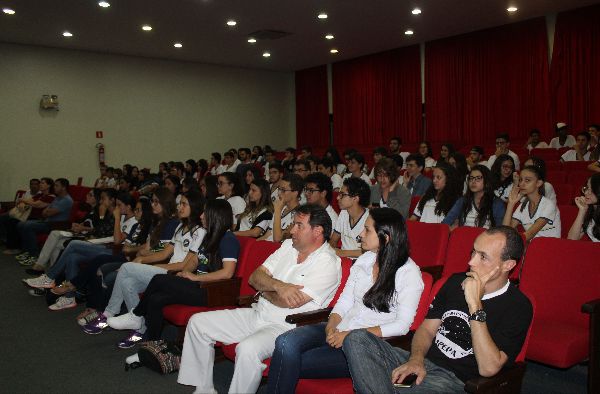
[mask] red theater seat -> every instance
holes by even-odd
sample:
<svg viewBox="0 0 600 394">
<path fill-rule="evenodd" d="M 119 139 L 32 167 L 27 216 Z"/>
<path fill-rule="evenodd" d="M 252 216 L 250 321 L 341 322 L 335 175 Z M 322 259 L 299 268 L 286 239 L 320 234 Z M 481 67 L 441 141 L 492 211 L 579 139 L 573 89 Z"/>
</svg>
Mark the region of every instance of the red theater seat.
<svg viewBox="0 0 600 394">
<path fill-rule="evenodd" d="M 407 229 L 410 245 L 410 255 L 417 265 L 426 271 L 432 274 L 435 279 L 439 278 L 444 264 L 449 234 L 449 227 L 444 224 L 423 223 L 414 221 L 406 221 Z"/>
<path fill-rule="evenodd" d="M 446 277 L 456 273 L 467 271 L 469 267 L 468 264 L 475 239 L 486 229 L 478 227 L 470 227 L 462 226 L 453 230 L 450 234 L 442 276 L 442 277 Z"/>
</svg>

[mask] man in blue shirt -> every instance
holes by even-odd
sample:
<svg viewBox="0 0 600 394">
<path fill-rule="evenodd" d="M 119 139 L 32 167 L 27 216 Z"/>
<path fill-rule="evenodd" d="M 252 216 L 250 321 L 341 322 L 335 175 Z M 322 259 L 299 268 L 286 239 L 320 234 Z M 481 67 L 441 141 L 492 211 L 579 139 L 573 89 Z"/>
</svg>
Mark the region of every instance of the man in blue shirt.
<svg viewBox="0 0 600 394">
<path fill-rule="evenodd" d="M 47 234 L 52 230 L 51 223 L 56 222 L 68 221 L 73 203 L 72 199 L 68 192 L 69 181 L 64 178 L 58 178 L 54 184 L 54 190 L 56 197 L 42 212 L 43 220 L 30 220 L 19 223 L 17 227 L 23 248 L 28 255 L 25 259 L 21 260 L 20 264 L 25 266 L 32 265 L 37 259 L 39 253 L 39 249 L 37 243 L 37 234 Z"/>
<path fill-rule="evenodd" d="M 411 154 L 406 159 L 406 171 L 403 176 L 402 180 L 404 185 L 409 191 L 413 197 L 418 196 L 423 196 L 433 181 L 427 177 L 421 174 L 425 166 L 425 161 L 424 157 L 418 154 Z"/>
</svg>

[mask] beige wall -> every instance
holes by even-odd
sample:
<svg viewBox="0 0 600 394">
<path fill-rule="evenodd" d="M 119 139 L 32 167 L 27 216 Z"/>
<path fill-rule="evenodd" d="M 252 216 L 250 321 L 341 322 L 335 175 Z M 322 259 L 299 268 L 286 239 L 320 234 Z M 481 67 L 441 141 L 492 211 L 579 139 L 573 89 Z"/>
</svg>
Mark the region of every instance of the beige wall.
<svg viewBox="0 0 600 394">
<path fill-rule="evenodd" d="M 126 162 L 156 170 L 160 161 L 208 158 L 212 150 L 223 152 L 225 148 L 269 144 L 278 149 L 295 144 L 294 74 L 140 58 L 7 44 L 0 44 L 0 200 L 11 200 L 16 189 L 27 185 L 27 180 L 34 176 L 67 177 L 72 183 L 81 175 L 86 185 L 91 184 L 99 172 L 95 145 L 100 141 L 106 146 L 106 162 L 112 166 L 120 166 Z M 40 111 L 39 102 L 43 94 L 57 94 L 60 102 L 60 112 Z M 104 131 L 104 139 L 95 139 L 96 130 Z"/>
</svg>

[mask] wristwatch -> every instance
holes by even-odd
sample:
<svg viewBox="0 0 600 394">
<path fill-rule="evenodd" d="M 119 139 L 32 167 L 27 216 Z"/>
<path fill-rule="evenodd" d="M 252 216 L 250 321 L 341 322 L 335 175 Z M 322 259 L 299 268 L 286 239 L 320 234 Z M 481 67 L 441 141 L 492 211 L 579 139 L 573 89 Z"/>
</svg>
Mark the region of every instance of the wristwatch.
<svg viewBox="0 0 600 394">
<path fill-rule="evenodd" d="M 486 312 L 482 309 L 479 309 L 472 314 L 470 315 L 469 320 L 473 320 L 481 322 L 486 322 L 487 316 Z"/>
</svg>

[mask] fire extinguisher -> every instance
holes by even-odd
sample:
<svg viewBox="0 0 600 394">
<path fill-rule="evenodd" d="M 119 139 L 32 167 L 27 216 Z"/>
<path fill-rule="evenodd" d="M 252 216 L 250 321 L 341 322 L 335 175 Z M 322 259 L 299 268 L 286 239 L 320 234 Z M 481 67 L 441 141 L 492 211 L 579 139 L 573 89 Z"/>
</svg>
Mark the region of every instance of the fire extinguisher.
<svg viewBox="0 0 600 394">
<path fill-rule="evenodd" d="M 100 166 L 105 165 L 105 149 L 103 144 L 99 143 L 95 145 L 98 150 L 98 156 L 99 164 Z"/>
</svg>

